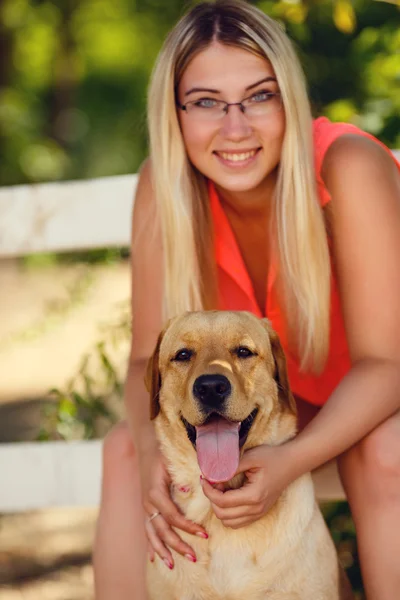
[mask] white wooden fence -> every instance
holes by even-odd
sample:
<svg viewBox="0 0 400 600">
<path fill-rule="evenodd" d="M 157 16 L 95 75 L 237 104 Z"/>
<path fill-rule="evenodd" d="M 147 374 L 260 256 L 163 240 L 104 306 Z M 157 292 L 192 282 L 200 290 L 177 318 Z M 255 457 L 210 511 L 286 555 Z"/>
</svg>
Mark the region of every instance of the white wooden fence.
<svg viewBox="0 0 400 600">
<path fill-rule="evenodd" d="M 37 252 L 48 252 L 124 246 L 129 246 L 133 201 L 137 179 L 136 174 L 81 181 L 16 186 L 0 189 L 0 257 L 15 257 Z M 98 504 L 100 496 L 101 468 L 101 441 L 67 442 L 9 443 L 0 445 L 0 512 L 15 512 L 57 506 L 83 506 Z"/>
<path fill-rule="evenodd" d="M 18 256 L 36 252 L 49 252 L 129 245 L 132 205 L 137 179 L 136 174 L 83 181 L 16 186 L 0 189 L 0 258 Z M 55 506 L 81 506 L 98 504 L 100 496 L 101 470 L 101 441 L 67 442 L 51 442 L 0 444 L 0 512 L 15 512 Z M 324 467 L 314 474 L 318 498 L 323 500 L 344 498 L 344 493 L 338 478 L 335 465 L 331 464 Z M 396 156 L 400 159 L 400 151 L 395 151 Z"/>
</svg>

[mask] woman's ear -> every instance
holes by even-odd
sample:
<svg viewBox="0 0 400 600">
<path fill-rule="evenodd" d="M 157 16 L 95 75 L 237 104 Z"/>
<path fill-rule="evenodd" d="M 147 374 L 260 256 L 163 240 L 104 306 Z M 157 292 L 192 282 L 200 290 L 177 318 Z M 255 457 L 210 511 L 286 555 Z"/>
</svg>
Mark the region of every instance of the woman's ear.
<svg viewBox="0 0 400 600">
<path fill-rule="evenodd" d="M 296 403 L 290 388 L 285 354 L 278 335 L 272 327 L 271 322 L 266 318 L 261 320 L 265 329 L 266 329 L 269 336 L 272 352 L 275 364 L 275 372 L 274 377 L 277 383 L 279 400 L 289 411 L 295 415 L 297 415 Z"/>
</svg>

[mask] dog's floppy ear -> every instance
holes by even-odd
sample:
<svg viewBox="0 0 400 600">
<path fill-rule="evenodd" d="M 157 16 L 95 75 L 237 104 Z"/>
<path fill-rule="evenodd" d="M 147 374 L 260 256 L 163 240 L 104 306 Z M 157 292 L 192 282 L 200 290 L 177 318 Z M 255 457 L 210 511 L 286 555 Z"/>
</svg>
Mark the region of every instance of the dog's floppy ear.
<svg viewBox="0 0 400 600">
<path fill-rule="evenodd" d="M 145 384 L 150 396 L 150 419 L 153 420 L 158 414 L 160 410 L 159 398 L 159 394 L 161 386 L 161 377 L 159 369 L 159 352 L 165 329 L 158 336 L 156 345 L 152 355 L 148 360 L 145 378 Z"/>
<path fill-rule="evenodd" d="M 287 407 L 293 414 L 297 415 L 297 410 L 295 401 L 292 393 L 290 389 L 285 354 L 277 333 L 273 329 L 271 323 L 267 318 L 262 319 L 263 325 L 267 331 L 269 336 L 273 356 L 275 364 L 275 373 L 274 377 L 277 383 L 279 399 L 283 405 Z"/>
</svg>

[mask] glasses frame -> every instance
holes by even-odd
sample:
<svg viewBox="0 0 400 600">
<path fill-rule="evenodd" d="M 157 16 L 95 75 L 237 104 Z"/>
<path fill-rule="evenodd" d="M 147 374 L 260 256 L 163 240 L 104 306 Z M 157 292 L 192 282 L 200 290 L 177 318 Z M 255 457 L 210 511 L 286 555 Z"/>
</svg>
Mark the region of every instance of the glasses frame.
<svg viewBox="0 0 400 600">
<path fill-rule="evenodd" d="M 242 113 L 246 115 L 246 107 L 243 103 L 247 100 L 251 99 L 253 96 L 257 95 L 257 91 L 243 99 L 239 102 L 233 103 L 229 103 L 225 101 L 218 99 L 211 99 L 223 105 L 223 110 L 224 116 L 229 112 L 229 107 L 234 106 L 239 106 Z M 179 109 L 188 113 L 187 106 L 198 102 L 205 98 L 200 98 L 197 100 L 189 101 L 184 104 L 177 101 L 176 104 Z M 259 92 L 266 94 L 271 97 L 281 96 L 281 92 Z M 222 113 L 221 116 L 222 119 Z"/>
</svg>

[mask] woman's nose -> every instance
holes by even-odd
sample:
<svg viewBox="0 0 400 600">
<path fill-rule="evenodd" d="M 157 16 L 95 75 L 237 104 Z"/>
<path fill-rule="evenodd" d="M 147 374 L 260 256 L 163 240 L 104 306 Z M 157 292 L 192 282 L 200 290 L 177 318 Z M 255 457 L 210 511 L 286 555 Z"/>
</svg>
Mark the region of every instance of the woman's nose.
<svg viewBox="0 0 400 600">
<path fill-rule="evenodd" d="M 252 128 L 246 115 L 241 109 L 240 106 L 230 106 L 227 112 L 222 119 L 221 132 L 225 137 L 237 141 L 249 137 L 252 133 Z"/>
</svg>

